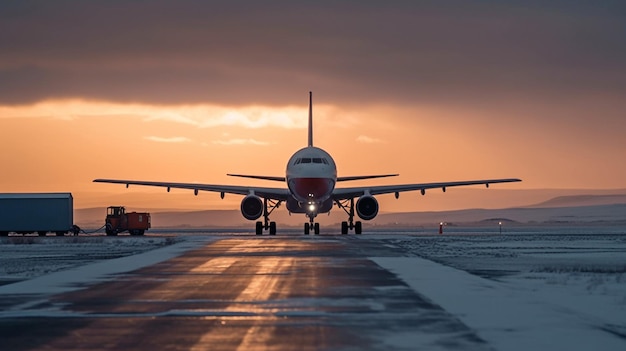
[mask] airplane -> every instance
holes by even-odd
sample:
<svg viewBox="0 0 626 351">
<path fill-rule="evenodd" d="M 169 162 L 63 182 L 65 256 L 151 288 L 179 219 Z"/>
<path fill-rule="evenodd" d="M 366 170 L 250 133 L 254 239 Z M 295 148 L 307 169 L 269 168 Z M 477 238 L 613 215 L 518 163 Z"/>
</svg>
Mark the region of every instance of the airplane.
<svg viewBox="0 0 626 351">
<path fill-rule="evenodd" d="M 235 194 L 244 196 L 241 202 L 240 209 L 244 218 L 253 221 L 263 217 L 263 221 L 257 221 L 255 229 L 256 235 L 262 235 L 264 230 L 269 231 L 269 235 L 276 235 L 276 222 L 270 220 L 270 215 L 284 203 L 290 213 L 304 213 L 309 220 L 304 225 L 304 234 L 309 235 L 311 231 L 318 235 L 320 231 L 319 223 L 314 220 L 318 214 L 328 213 L 336 206 L 347 214 L 348 220 L 341 223 L 341 234 L 348 234 L 349 230 L 357 234 L 362 234 L 362 222 L 355 219 L 355 214 L 364 221 L 372 220 L 377 216 L 379 208 L 375 195 L 393 194 L 398 198 L 400 192 L 419 191 L 424 195 L 427 189 L 440 188 L 445 192 L 448 187 L 475 185 L 484 185 L 488 188 L 490 184 L 522 181 L 514 178 L 392 185 L 349 187 L 335 187 L 338 182 L 399 176 L 396 174 L 388 174 L 353 176 L 337 176 L 337 167 L 331 155 L 324 150 L 313 145 L 313 125 L 312 92 L 309 93 L 308 134 L 308 145 L 294 153 L 288 161 L 285 177 L 237 174 L 227 174 L 228 176 L 248 178 L 271 181 L 285 182 L 287 187 L 264 187 L 145 181 L 106 179 L 96 179 L 92 182 L 105 183 L 125 184 L 127 188 L 131 185 L 165 187 L 169 193 L 171 188 L 192 189 L 197 196 L 199 191 L 219 192 L 222 200 L 226 194 Z"/>
</svg>

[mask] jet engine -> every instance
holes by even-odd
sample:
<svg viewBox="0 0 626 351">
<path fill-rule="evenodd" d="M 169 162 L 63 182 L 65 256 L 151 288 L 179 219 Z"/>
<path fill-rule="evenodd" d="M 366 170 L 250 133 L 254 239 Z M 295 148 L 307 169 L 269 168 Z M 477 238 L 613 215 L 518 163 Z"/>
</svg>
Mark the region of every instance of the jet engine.
<svg viewBox="0 0 626 351">
<path fill-rule="evenodd" d="M 259 218 L 263 213 L 263 200 L 259 197 L 255 195 L 248 195 L 242 199 L 241 206 L 240 205 L 242 216 L 248 220 L 255 220 Z"/>
<path fill-rule="evenodd" d="M 377 200 L 373 196 L 369 195 L 363 195 L 357 200 L 356 207 L 357 213 L 360 218 L 364 220 L 370 220 L 376 217 L 379 208 Z"/>
</svg>

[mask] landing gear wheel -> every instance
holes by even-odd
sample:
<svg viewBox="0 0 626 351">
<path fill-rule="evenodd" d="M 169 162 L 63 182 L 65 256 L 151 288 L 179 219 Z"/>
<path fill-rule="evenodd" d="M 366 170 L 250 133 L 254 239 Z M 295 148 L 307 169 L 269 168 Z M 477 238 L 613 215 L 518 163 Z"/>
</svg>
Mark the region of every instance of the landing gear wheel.
<svg viewBox="0 0 626 351">
<path fill-rule="evenodd" d="M 358 221 L 357 221 L 354 226 L 355 234 L 360 235 L 362 232 L 362 222 Z"/>
<path fill-rule="evenodd" d="M 354 229 L 355 234 L 360 235 L 362 232 L 362 223 L 359 221 L 354 222 L 355 212 L 354 210 L 355 208 L 354 197 L 347 200 L 335 200 L 336 205 L 344 211 L 348 216 L 348 221 L 341 222 L 341 232 L 343 236 L 349 232 L 347 231 Z"/>
<path fill-rule="evenodd" d="M 117 234 L 117 230 L 114 229 L 112 225 L 113 224 L 108 223 L 107 222 L 105 231 L 107 236 L 116 236 Z"/>
<path fill-rule="evenodd" d="M 270 235 L 276 235 L 276 222 L 271 222 L 269 217 L 272 212 L 282 204 L 282 200 L 278 200 L 278 201 L 266 198 L 263 198 L 263 212 L 262 217 L 263 221 L 257 221 L 255 231 L 257 235 L 263 235 L 263 230 L 268 230 Z"/>
<path fill-rule="evenodd" d="M 314 223 L 314 231 L 315 235 L 319 235 L 320 231 L 320 227 L 319 223 Z"/>
<path fill-rule="evenodd" d="M 305 235 L 309 235 L 310 229 L 309 223 L 305 223 L 304 226 L 304 233 Z"/>
<path fill-rule="evenodd" d="M 345 221 L 344 220 L 341 224 L 341 234 L 344 235 L 348 234 L 348 223 Z"/>
</svg>

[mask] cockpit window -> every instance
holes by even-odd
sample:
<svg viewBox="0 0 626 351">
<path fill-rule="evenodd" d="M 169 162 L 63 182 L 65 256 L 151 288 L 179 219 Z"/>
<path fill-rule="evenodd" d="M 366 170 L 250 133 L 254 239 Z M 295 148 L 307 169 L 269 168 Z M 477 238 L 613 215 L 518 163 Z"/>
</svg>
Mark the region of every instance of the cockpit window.
<svg viewBox="0 0 626 351">
<path fill-rule="evenodd" d="M 306 164 L 313 163 L 320 164 L 324 164 L 328 165 L 329 163 L 327 159 L 325 158 L 297 158 L 294 162 L 293 164 L 296 165 L 303 163 L 308 163 Z"/>
</svg>

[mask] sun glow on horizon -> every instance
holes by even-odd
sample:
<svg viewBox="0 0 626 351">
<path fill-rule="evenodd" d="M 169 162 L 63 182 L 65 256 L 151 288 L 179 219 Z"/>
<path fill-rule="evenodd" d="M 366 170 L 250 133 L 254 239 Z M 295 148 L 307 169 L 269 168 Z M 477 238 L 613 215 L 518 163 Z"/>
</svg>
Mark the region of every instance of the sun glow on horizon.
<svg viewBox="0 0 626 351">
<path fill-rule="evenodd" d="M 110 178 L 201 183 L 268 186 L 285 186 L 281 184 L 225 177 L 226 173 L 235 173 L 283 176 L 286 163 L 293 152 L 306 145 L 308 107 L 305 100 L 301 106 L 224 106 L 213 104 L 162 105 L 67 99 L 43 101 L 27 105 L 0 105 L 0 141 L 5 152 L 0 155 L 0 162 L 7 171 L 2 177 L 1 192 L 66 191 L 85 194 L 107 191 L 131 198 L 135 191 L 90 182 L 96 178 Z M 597 166 L 583 165 L 568 154 L 585 154 L 574 146 L 560 150 L 544 149 L 545 145 L 557 144 L 558 140 L 536 138 L 533 145 L 528 143 L 528 127 L 522 120 L 517 124 L 483 124 L 480 120 L 492 117 L 476 111 L 421 107 L 403 107 L 362 105 L 346 107 L 314 104 L 314 145 L 329 151 L 337 163 L 339 176 L 371 174 L 400 173 L 399 179 L 373 180 L 367 184 L 389 184 L 513 177 L 525 179 L 514 188 L 582 187 L 593 179 L 595 187 L 620 187 L 618 175 L 603 174 L 610 182 L 601 182 L 594 170 L 602 165 L 602 158 L 596 157 Z M 228 202 L 213 202 L 217 197 L 209 195 L 184 198 L 200 208 L 205 201 L 211 201 L 210 207 L 232 205 Z M 180 206 L 179 198 L 163 196 L 163 203 L 153 205 L 165 208 Z M 415 200 L 408 201 L 403 199 L 395 202 L 407 211 L 416 209 Z M 551 155 L 559 155 L 559 160 L 553 160 Z"/>
</svg>

